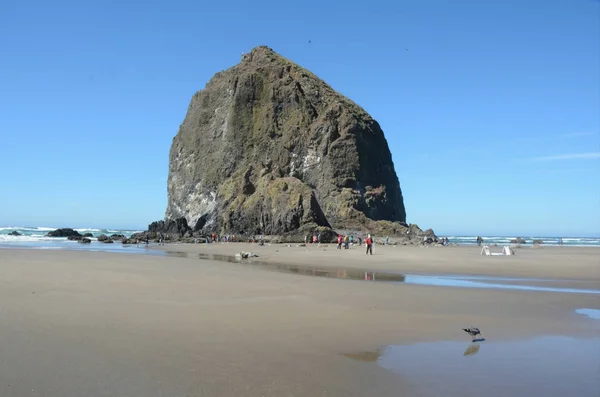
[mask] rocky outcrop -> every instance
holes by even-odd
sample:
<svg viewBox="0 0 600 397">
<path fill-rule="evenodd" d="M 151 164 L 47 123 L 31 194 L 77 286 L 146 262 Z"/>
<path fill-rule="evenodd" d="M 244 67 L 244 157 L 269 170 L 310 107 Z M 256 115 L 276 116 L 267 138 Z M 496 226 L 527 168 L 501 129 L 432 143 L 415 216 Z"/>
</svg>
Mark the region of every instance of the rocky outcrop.
<svg viewBox="0 0 600 397">
<path fill-rule="evenodd" d="M 65 237 L 76 236 L 81 237 L 81 234 L 75 230 L 70 228 L 62 228 L 54 230 L 48 233 L 47 233 L 46 237 Z"/>
<path fill-rule="evenodd" d="M 78 242 L 84 244 L 89 244 L 91 243 L 91 239 L 85 237 L 81 238 Z"/>
<path fill-rule="evenodd" d="M 93 234 L 91 233 L 87 233 L 83 234 L 83 237 L 88 238 L 92 238 L 93 236 Z"/>
<path fill-rule="evenodd" d="M 10 236 L 22 236 L 22 234 L 17 231 L 13 231 L 7 234 Z"/>
<path fill-rule="evenodd" d="M 122 234 L 113 234 L 108 238 L 113 241 L 121 241 L 127 238 L 126 237 L 126 236 Z"/>
<path fill-rule="evenodd" d="M 67 237 L 67 240 L 74 241 L 79 241 L 84 237 L 80 235 L 71 235 Z"/>
<path fill-rule="evenodd" d="M 103 234 L 102 234 L 97 237 L 97 241 L 102 243 L 109 244 L 114 242 L 111 238 Z"/>
<path fill-rule="evenodd" d="M 181 238 L 195 234 L 220 233 L 302 236 L 319 228 L 360 230 L 374 233 L 407 234 L 406 215 L 400 186 L 386 139 L 378 123 L 360 107 L 334 90 L 315 75 L 265 47 L 257 47 L 244 57 L 241 63 L 215 75 L 202 90 L 195 94 L 171 147 L 168 183 L 168 204 L 164 221 L 151 224 L 148 233 L 163 233 Z"/>
<path fill-rule="evenodd" d="M 510 243 L 513 244 L 526 244 L 526 240 L 520 237 L 518 237 L 515 239 L 510 240 Z"/>
</svg>

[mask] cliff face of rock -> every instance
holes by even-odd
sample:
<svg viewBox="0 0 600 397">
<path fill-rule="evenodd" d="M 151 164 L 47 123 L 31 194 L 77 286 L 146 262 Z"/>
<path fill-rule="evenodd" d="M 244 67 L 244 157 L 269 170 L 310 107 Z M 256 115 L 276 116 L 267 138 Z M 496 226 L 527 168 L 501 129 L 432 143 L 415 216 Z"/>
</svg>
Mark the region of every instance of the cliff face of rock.
<svg viewBox="0 0 600 397">
<path fill-rule="evenodd" d="M 402 194 L 386 139 L 378 123 L 360 107 L 334 90 L 315 75 L 265 47 L 257 47 L 243 57 L 239 64 L 215 75 L 202 90 L 194 95 L 170 150 L 166 220 L 184 218 L 194 231 L 248 234 L 279 234 L 302 233 L 317 227 L 342 229 L 367 230 L 381 226 L 385 229 L 402 228 L 406 218 Z"/>
</svg>

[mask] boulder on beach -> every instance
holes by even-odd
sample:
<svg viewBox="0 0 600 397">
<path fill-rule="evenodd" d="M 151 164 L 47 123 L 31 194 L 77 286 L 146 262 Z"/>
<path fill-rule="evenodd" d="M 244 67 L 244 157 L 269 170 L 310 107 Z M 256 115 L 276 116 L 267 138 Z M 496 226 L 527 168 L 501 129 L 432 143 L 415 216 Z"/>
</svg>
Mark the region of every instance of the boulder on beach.
<svg viewBox="0 0 600 397">
<path fill-rule="evenodd" d="M 70 228 L 62 228 L 54 230 L 48 233 L 47 233 L 46 237 L 62 237 L 77 236 L 81 236 L 81 234 L 75 230 Z"/>
<path fill-rule="evenodd" d="M 67 237 L 67 240 L 76 241 L 80 241 L 83 237 L 84 236 L 78 235 L 72 235 Z"/>
<path fill-rule="evenodd" d="M 91 243 L 91 239 L 85 237 L 81 238 L 78 242 L 84 244 L 89 244 Z"/>
<path fill-rule="evenodd" d="M 520 237 L 518 237 L 515 239 L 510 240 L 510 243 L 513 244 L 525 244 L 526 242 L 526 240 Z"/>
<path fill-rule="evenodd" d="M 87 233 L 83 234 L 83 237 L 88 238 L 94 237 L 93 236 L 93 234 L 91 233 Z"/>
<path fill-rule="evenodd" d="M 112 234 L 110 237 L 110 239 L 114 241 L 116 240 L 121 241 L 126 238 L 126 236 L 122 234 Z"/>
<path fill-rule="evenodd" d="M 540 245 L 544 244 L 543 240 L 537 239 L 535 240 L 533 240 L 533 244 L 536 245 Z"/>
<path fill-rule="evenodd" d="M 250 252 L 240 252 L 235 255 L 237 259 L 245 259 L 254 257 L 258 257 L 258 254 L 257 254 Z"/>
</svg>

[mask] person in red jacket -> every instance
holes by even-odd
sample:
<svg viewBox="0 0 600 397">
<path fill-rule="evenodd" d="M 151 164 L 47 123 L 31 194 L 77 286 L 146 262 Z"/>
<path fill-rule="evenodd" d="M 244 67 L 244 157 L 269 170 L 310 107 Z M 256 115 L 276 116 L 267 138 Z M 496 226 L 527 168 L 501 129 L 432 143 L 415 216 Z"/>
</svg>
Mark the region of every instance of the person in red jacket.
<svg viewBox="0 0 600 397">
<path fill-rule="evenodd" d="M 366 254 L 368 254 L 373 255 L 372 248 L 373 241 L 370 235 L 370 233 L 365 240 L 366 246 Z"/>
<path fill-rule="evenodd" d="M 340 235 L 339 234 L 337 240 L 338 244 L 337 249 L 340 249 L 341 251 L 342 243 L 342 236 Z"/>
</svg>

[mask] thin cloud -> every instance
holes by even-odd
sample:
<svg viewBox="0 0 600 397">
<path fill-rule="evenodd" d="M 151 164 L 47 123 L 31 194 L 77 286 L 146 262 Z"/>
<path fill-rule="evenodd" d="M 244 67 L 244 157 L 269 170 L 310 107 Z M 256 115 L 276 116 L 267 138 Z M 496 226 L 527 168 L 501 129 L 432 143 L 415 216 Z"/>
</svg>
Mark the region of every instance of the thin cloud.
<svg viewBox="0 0 600 397">
<path fill-rule="evenodd" d="M 530 159 L 533 161 L 558 161 L 565 160 L 588 159 L 596 159 L 600 158 L 600 152 L 589 152 L 587 153 L 577 153 L 557 155 L 551 156 L 537 157 Z"/>
<path fill-rule="evenodd" d="M 597 134 L 594 132 L 574 132 L 572 133 L 562 134 L 561 137 L 570 138 L 580 137 L 589 136 L 593 136 Z"/>
</svg>

